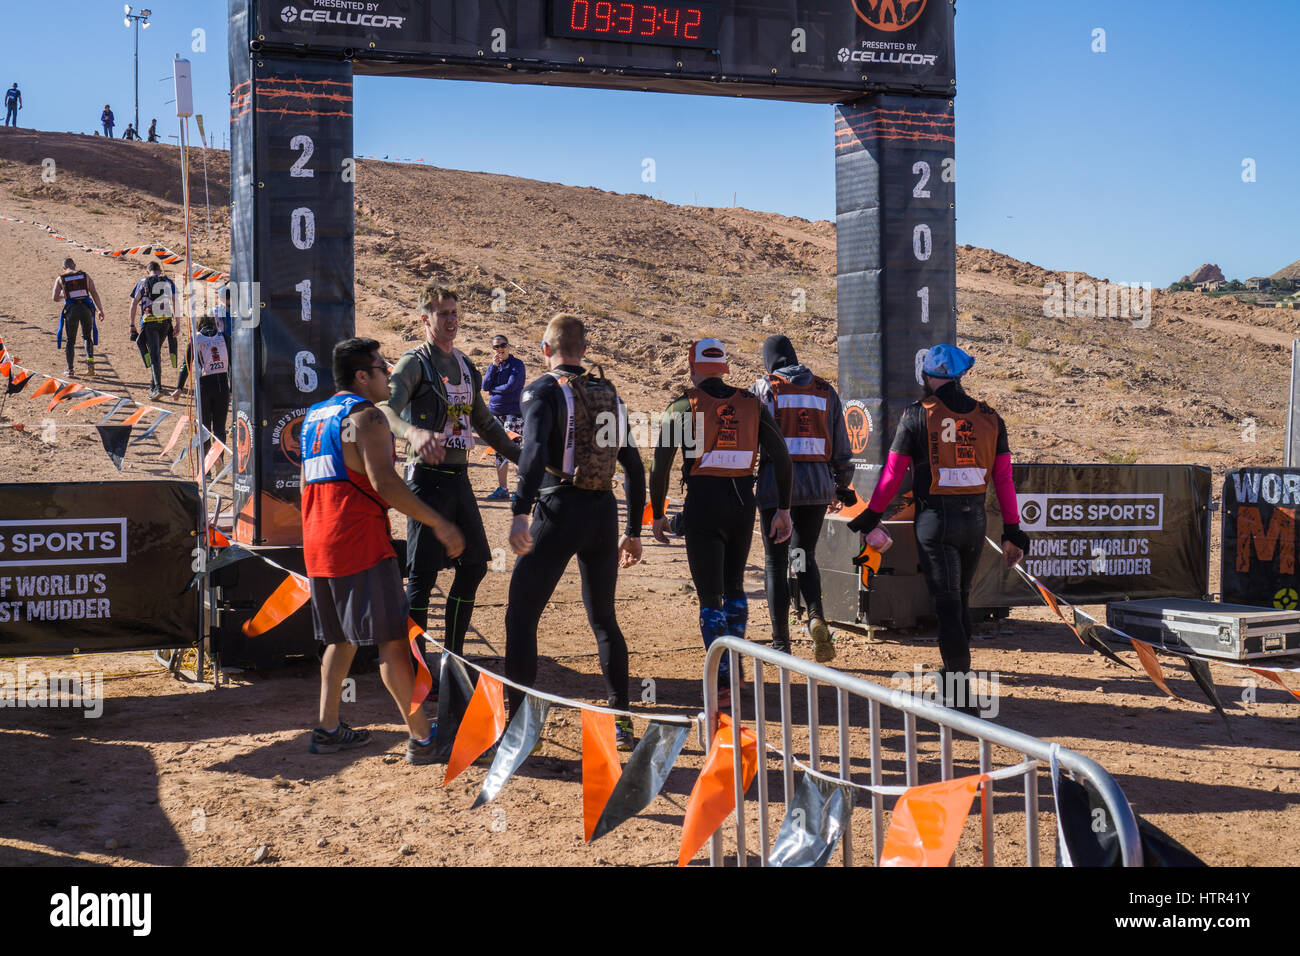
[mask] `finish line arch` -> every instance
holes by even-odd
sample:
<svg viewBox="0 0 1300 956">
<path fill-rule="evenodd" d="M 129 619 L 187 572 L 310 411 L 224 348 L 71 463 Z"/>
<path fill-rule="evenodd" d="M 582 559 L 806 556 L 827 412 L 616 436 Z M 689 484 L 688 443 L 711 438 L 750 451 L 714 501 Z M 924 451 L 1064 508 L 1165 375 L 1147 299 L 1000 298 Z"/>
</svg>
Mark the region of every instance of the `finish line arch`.
<svg viewBox="0 0 1300 956">
<path fill-rule="evenodd" d="M 868 492 L 888 450 L 882 442 L 916 394 L 915 355 L 931 343 L 956 341 L 953 0 L 747 0 L 664 4 L 540 0 L 230 0 L 231 152 L 231 281 L 237 291 L 233 343 L 235 541 L 270 546 L 301 544 L 298 430 L 306 407 L 334 393 L 329 354 L 335 341 L 354 335 L 353 77 L 355 73 L 760 98 L 835 105 L 838 379 L 853 444 L 857 491 Z"/>
</svg>

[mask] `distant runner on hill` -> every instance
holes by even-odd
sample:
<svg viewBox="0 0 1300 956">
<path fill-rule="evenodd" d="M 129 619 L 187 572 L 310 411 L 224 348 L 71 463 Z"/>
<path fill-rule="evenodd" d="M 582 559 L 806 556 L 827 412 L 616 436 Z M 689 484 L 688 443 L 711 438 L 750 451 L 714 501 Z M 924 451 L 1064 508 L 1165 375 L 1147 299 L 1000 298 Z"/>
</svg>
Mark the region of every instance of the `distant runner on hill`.
<svg viewBox="0 0 1300 956">
<path fill-rule="evenodd" d="M 115 123 L 114 115 L 109 105 L 107 103 L 101 115 L 101 122 L 104 132 L 105 137 L 109 138 L 113 138 L 113 131 Z"/>
<path fill-rule="evenodd" d="M 6 114 L 5 125 L 17 127 L 17 113 L 22 107 L 22 96 L 16 81 L 11 88 L 6 91 L 5 98 Z"/>
<path fill-rule="evenodd" d="M 135 141 L 140 139 L 138 134 L 133 125 L 129 123 L 123 135 L 122 139 L 129 141 Z"/>
<path fill-rule="evenodd" d="M 129 325 L 133 334 L 136 330 L 135 319 L 140 314 L 143 329 L 140 348 L 152 378 L 151 399 L 156 399 L 162 392 L 161 356 L 163 340 L 168 340 L 173 368 L 177 362 L 177 351 L 171 319 L 176 310 L 176 289 L 171 279 L 161 274 L 161 266 L 156 260 L 149 264 L 146 277 L 138 282 L 132 293 L 132 306 Z"/>
<path fill-rule="evenodd" d="M 59 336 L 66 336 L 65 354 L 67 366 L 67 375 L 70 379 L 74 373 L 75 346 L 78 332 L 80 332 L 87 354 L 87 377 L 94 377 L 94 345 L 97 339 L 95 318 L 104 319 L 104 314 L 101 302 L 92 279 L 85 272 L 77 270 L 74 260 L 66 258 L 63 264 L 63 271 L 56 280 L 53 289 L 52 300 L 65 302 L 60 318 Z"/>
<path fill-rule="evenodd" d="M 153 119 L 147 131 L 147 142 L 152 143 L 160 142 L 156 128 L 157 120 Z"/>
</svg>

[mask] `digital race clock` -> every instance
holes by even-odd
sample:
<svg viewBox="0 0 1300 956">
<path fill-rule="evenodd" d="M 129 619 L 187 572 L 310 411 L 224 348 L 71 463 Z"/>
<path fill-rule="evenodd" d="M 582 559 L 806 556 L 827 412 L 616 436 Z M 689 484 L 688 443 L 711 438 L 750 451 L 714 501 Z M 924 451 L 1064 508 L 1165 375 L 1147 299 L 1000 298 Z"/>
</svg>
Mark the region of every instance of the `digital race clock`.
<svg viewBox="0 0 1300 956">
<path fill-rule="evenodd" d="M 716 48 L 719 29 L 718 5 L 709 3 L 667 4 L 613 2 L 602 0 L 551 0 L 551 32 L 553 36 L 686 47 Z"/>
</svg>

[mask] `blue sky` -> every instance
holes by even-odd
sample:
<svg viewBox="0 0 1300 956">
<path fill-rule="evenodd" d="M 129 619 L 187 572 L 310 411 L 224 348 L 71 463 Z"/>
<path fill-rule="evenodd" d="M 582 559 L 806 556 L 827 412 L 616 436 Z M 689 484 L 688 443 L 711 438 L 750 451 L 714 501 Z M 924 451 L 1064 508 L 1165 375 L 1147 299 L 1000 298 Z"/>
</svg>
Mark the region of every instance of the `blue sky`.
<svg viewBox="0 0 1300 956">
<path fill-rule="evenodd" d="M 1021 0 L 959 0 L 957 18 L 958 239 L 1054 268 L 1083 270 L 1115 280 L 1166 284 L 1206 261 L 1218 263 L 1229 277 L 1268 274 L 1300 257 L 1300 103 L 1294 71 L 1300 40 L 1300 3 L 1288 0 L 1092 0 L 1086 4 Z M 670 202 L 744 206 L 814 219 L 833 216 L 832 108 L 716 98 L 358 77 L 355 151 L 626 192 L 649 192 Z M 19 82 L 24 94 L 23 126 L 91 132 L 106 101 L 114 105 L 119 135 L 132 115 L 132 32 L 122 25 L 122 4 L 105 0 L 64 0 L 55 19 L 46 4 L 9 5 L 0 46 L 0 84 Z M 226 4 L 220 0 L 157 0 L 151 28 L 141 33 L 140 106 L 142 125 L 157 115 L 163 137 L 178 131 L 171 100 L 171 57 L 178 52 L 193 60 L 196 103 L 220 145 L 227 118 Z M 641 182 L 642 160 L 655 159 L 657 182 Z M 1091 51 L 1096 28 L 1105 29 L 1106 53 Z M 1244 159 L 1255 160 L 1256 182 L 1242 182 Z M 53 50 L 82 49 L 79 68 Z M 196 51 L 195 28 L 205 30 L 206 51 Z"/>
</svg>

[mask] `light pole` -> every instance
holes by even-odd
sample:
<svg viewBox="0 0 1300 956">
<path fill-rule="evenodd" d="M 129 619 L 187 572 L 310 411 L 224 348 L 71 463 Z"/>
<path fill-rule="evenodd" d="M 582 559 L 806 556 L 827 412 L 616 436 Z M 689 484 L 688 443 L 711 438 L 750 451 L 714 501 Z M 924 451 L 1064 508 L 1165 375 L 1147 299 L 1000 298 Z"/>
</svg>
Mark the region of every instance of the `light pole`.
<svg viewBox="0 0 1300 956">
<path fill-rule="evenodd" d="M 138 94 L 138 66 L 139 30 L 142 25 L 145 30 L 150 24 L 151 9 L 142 9 L 133 14 L 131 5 L 124 5 L 124 26 L 131 28 L 134 21 L 135 31 L 135 95 L 134 128 L 138 138 L 139 135 Z"/>
</svg>

